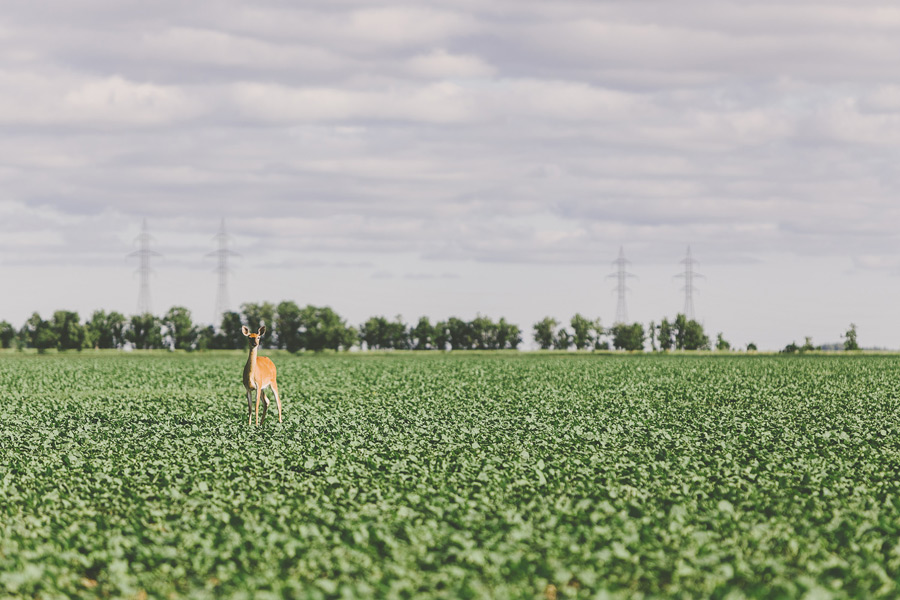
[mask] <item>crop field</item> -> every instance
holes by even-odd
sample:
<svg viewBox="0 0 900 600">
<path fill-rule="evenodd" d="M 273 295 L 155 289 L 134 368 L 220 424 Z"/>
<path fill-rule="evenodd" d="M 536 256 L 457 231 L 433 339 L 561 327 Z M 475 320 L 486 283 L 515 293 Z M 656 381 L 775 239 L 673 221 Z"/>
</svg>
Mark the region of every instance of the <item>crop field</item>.
<svg viewBox="0 0 900 600">
<path fill-rule="evenodd" d="M 285 419 L 279 425 L 274 400 L 263 428 L 249 427 L 241 378 L 243 353 L 0 355 L 0 598 L 276 598 L 861 598 L 900 597 L 900 356 L 633 356 L 524 353 L 462 354 L 289 355 L 263 351 L 276 361 Z"/>
</svg>

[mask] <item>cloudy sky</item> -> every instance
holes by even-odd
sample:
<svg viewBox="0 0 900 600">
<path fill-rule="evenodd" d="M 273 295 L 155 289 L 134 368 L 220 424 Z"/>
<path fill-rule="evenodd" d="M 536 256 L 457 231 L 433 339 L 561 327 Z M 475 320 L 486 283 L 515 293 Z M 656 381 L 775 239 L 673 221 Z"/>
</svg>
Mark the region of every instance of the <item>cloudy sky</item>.
<svg viewBox="0 0 900 600">
<path fill-rule="evenodd" d="M 698 319 L 736 345 L 776 349 L 810 335 L 815 343 L 834 342 L 855 321 L 862 345 L 900 348 L 897 301 L 900 296 L 900 70 L 900 7 L 893 2 L 634 0 L 624 1 L 440 0 L 404 3 L 327 0 L 284 1 L 7 0 L 0 9 L 0 211 L 0 317 L 20 325 L 33 310 L 136 310 L 138 297 L 134 240 L 145 217 L 159 253 L 151 285 L 154 312 L 186 304 L 199 320 L 212 321 L 215 306 L 214 235 L 224 217 L 237 253 L 229 286 L 231 302 L 289 299 L 332 306 L 355 324 L 372 315 L 505 316 L 527 329 L 545 314 L 567 320 L 576 310 L 610 324 L 617 313 L 611 262 L 623 246 L 630 263 L 629 318 L 647 323 L 683 309 L 679 262 L 690 244 L 702 274 L 694 301 Z"/>
</svg>

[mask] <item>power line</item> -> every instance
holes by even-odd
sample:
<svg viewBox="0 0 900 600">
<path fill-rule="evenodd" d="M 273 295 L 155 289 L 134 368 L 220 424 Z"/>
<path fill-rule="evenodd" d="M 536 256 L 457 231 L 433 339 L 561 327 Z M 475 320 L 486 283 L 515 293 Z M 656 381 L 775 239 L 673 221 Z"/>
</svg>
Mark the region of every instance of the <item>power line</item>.
<svg viewBox="0 0 900 600">
<path fill-rule="evenodd" d="M 615 289 L 618 297 L 615 324 L 625 324 L 628 320 L 628 316 L 626 302 L 626 292 L 630 291 L 626 284 L 627 277 L 636 277 L 632 274 L 627 272 L 626 267 L 630 262 L 625 257 L 623 248 L 620 246 L 619 257 L 611 263 L 618 268 L 616 272 L 607 276 L 614 277 L 618 280 Z"/>
<path fill-rule="evenodd" d="M 141 315 L 148 314 L 152 312 L 149 281 L 152 270 L 150 266 L 150 256 L 162 256 L 150 248 L 150 244 L 153 238 L 149 233 L 146 217 L 142 223 L 142 229 L 140 234 L 136 237 L 135 241 L 140 243 L 140 249 L 131 253 L 127 256 L 139 258 L 139 267 L 136 272 L 140 274 L 141 281 L 137 309 L 137 314 Z"/>
<path fill-rule="evenodd" d="M 695 277 L 703 278 L 704 276 L 694 271 L 694 265 L 698 263 L 692 256 L 691 249 L 688 245 L 687 250 L 686 258 L 679 262 L 684 265 L 684 272 L 675 276 L 686 280 L 683 289 L 685 293 L 684 314 L 688 320 L 694 320 L 695 316 L 693 298 L 693 294 L 695 290 L 694 281 Z"/>
<path fill-rule="evenodd" d="M 239 254 L 227 248 L 231 237 L 226 233 L 225 221 L 224 217 L 221 221 L 219 232 L 214 237 L 218 245 L 218 249 L 206 255 L 217 257 L 217 266 L 215 270 L 218 276 L 218 285 L 216 299 L 214 321 L 215 324 L 221 323 L 222 316 L 230 309 L 230 303 L 227 284 L 228 275 L 230 271 L 228 264 L 228 260 L 229 256 L 239 256 Z"/>
</svg>

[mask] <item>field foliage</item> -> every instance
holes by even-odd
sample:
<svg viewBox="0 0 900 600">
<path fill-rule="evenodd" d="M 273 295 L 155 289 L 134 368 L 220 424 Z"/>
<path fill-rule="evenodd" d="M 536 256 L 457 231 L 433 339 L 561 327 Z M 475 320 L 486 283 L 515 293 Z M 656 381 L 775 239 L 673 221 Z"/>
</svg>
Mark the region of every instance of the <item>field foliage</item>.
<svg viewBox="0 0 900 600">
<path fill-rule="evenodd" d="M 900 357 L 636 356 L 533 354 L 299 356 L 273 353 L 285 406 L 283 425 L 271 417 L 262 429 L 248 427 L 241 381 L 244 354 L 0 354 L 0 597 L 231 597 L 388 598 L 897 597 L 900 593 Z"/>
</svg>

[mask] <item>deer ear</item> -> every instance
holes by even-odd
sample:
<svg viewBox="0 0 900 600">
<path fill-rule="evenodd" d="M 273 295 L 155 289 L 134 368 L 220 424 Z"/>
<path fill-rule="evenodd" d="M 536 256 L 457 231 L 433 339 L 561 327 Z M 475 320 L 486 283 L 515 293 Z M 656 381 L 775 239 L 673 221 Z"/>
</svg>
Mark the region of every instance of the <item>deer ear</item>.
<svg viewBox="0 0 900 600">
<path fill-rule="evenodd" d="M 242 332 L 244 336 L 249 336 L 250 331 L 248 327 L 247 326 L 243 326 L 242 328 Z"/>
<path fill-rule="evenodd" d="M 258 331 L 258 335 L 262 336 L 263 335 L 266 333 L 266 329 L 265 325 L 261 325 Z"/>
</svg>

